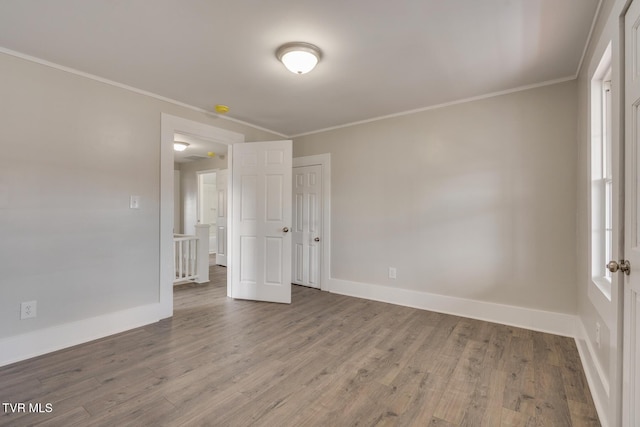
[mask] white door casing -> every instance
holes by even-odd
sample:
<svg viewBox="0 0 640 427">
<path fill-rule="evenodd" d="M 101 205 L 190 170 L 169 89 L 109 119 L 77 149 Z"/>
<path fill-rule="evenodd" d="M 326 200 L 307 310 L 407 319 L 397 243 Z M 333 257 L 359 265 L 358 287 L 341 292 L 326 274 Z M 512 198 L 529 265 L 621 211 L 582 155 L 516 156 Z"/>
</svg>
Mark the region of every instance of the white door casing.
<svg viewBox="0 0 640 427">
<path fill-rule="evenodd" d="M 317 165 L 297 167 L 293 168 L 293 221 L 292 226 L 293 258 L 292 283 L 316 288 L 320 288 L 321 262 L 323 238 L 322 227 L 322 166 Z"/>
<path fill-rule="evenodd" d="M 624 275 L 623 373 L 622 378 L 623 397 L 622 408 L 622 425 L 628 427 L 640 425 L 640 370 L 637 363 L 640 355 L 640 183 L 640 1 L 635 0 L 630 6 L 625 16 L 625 209 L 624 258 L 630 262 L 631 269 L 630 275 Z"/>
<path fill-rule="evenodd" d="M 291 229 L 292 157 L 292 141 L 268 141 L 234 145 L 232 176 L 233 188 L 233 241 L 231 257 L 232 270 L 231 293 L 233 298 L 286 303 L 291 303 Z"/>
<path fill-rule="evenodd" d="M 217 230 L 217 244 L 216 265 L 227 266 L 227 202 L 228 172 L 227 170 L 222 170 L 217 173 L 216 188 L 218 201 L 217 218 L 216 224 Z"/>
</svg>

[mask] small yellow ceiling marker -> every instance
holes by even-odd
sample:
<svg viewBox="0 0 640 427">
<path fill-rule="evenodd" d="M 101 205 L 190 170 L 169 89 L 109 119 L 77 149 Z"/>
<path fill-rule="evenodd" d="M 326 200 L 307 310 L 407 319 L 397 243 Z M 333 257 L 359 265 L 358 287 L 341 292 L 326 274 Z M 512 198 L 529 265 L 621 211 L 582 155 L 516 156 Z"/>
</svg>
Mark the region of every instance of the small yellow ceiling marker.
<svg viewBox="0 0 640 427">
<path fill-rule="evenodd" d="M 229 107 L 225 105 L 219 104 L 217 105 L 215 105 L 215 111 L 219 114 L 225 114 L 229 111 Z"/>
</svg>

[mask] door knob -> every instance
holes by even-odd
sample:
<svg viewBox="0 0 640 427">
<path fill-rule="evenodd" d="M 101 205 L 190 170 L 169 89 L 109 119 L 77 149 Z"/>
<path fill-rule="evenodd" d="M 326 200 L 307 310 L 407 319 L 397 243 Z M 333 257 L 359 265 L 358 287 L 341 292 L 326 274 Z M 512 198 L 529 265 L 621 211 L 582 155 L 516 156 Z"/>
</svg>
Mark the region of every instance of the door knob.
<svg viewBox="0 0 640 427">
<path fill-rule="evenodd" d="M 319 237 L 315 237 L 314 240 L 315 242 L 319 242 L 320 240 L 320 238 Z"/>
<path fill-rule="evenodd" d="M 630 264 L 628 260 L 621 260 L 619 264 L 617 261 L 611 260 L 606 266 L 606 267 L 610 272 L 614 273 L 619 271 L 620 270 L 626 274 L 627 275 L 631 274 L 630 273 L 630 268 L 631 270 Z"/>
<path fill-rule="evenodd" d="M 289 229 L 288 227 L 283 227 L 282 231 L 286 233 L 290 230 Z"/>
<path fill-rule="evenodd" d="M 631 268 L 628 260 L 621 260 L 620 264 L 620 268 L 625 274 L 626 275 L 630 275 Z"/>
</svg>

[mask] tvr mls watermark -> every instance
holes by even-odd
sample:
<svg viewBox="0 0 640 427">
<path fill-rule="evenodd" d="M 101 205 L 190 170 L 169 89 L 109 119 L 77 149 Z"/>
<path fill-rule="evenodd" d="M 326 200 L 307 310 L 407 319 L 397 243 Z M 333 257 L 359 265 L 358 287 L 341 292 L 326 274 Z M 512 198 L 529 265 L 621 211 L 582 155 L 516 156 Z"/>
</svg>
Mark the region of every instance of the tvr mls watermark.
<svg viewBox="0 0 640 427">
<path fill-rule="evenodd" d="M 16 403 L 6 402 L 2 402 L 2 406 L 5 413 L 49 413 L 53 412 L 53 407 L 52 403 L 26 403 L 20 402 Z"/>
</svg>

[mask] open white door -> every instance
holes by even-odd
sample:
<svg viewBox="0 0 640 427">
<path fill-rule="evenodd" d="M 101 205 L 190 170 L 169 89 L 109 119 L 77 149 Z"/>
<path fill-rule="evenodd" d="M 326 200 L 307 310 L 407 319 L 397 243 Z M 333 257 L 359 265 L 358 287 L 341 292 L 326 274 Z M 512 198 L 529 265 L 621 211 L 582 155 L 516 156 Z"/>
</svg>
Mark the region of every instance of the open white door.
<svg viewBox="0 0 640 427">
<path fill-rule="evenodd" d="M 232 270 L 231 296 L 235 298 L 286 303 L 291 303 L 291 234 L 288 230 L 291 226 L 292 158 L 292 141 L 271 141 L 239 144 L 233 146 L 232 184 L 233 192 L 233 241 L 231 258 Z"/>
<path fill-rule="evenodd" d="M 217 172 L 216 188 L 218 204 L 216 225 L 217 229 L 217 240 L 216 265 L 227 266 L 227 198 L 228 170 L 222 170 Z"/>
<path fill-rule="evenodd" d="M 635 0 L 628 9 L 625 18 L 625 174 L 625 211 L 624 256 L 629 264 L 621 259 L 620 263 L 622 270 L 626 270 L 624 282 L 623 371 L 623 427 L 640 426 L 640 369 L 638 362 L 640 355 L 640 42 L 640 0 Z"/>
<path fill-rule="evenodd" d="M 293 272 L 292 283 L 316 288 L 320 288 L 320 270 L 322 235 L 322 165 L 317 165 L 295 167 L 293 171 L 293 225 L 292 229 L 293 251 Z"/>
</svg>

